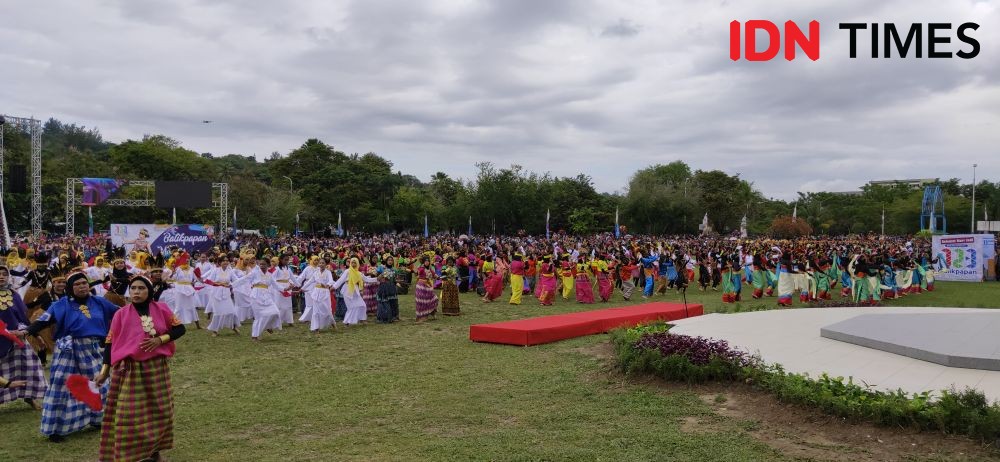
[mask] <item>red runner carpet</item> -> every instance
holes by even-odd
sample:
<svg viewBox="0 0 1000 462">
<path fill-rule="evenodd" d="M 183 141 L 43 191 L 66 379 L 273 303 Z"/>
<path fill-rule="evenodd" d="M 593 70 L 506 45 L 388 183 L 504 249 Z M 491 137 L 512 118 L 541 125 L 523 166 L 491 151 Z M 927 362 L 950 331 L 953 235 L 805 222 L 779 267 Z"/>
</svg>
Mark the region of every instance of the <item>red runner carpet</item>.
<svg viewBox="0 0 1000 462">
<path fill-rule="evenodd" d="M 659 302 L 638 305 L 539 317 L 519 320 L 470 326 L 470 340 L 484 342 L 526 346 L 548 343 L 571 338 L 607 332 L 616 328 L 659 320 L 670 321 L 703 314 L 703 306 L 699 304 L 688 304 L 686 312 L 683 304 Z"/>
</svg>

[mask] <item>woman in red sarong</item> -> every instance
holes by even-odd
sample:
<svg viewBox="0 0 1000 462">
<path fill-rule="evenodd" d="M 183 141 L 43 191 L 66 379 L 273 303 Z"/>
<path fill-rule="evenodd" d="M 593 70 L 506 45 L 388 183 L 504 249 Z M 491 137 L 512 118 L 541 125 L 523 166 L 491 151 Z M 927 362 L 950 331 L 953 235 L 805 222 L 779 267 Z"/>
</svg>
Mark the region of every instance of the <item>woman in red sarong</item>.
<svg viewBox="0 0 1000 462">
<path fill-rule="evenodd" d="M 483 299 L 484 304 L 494 301 L 502 295 L 504 289 L 503 278 L 504 275 L 501 269 L 500 261 L 495 262 L 492 255 L 486 255 L 483 260 L 481 272 L 484 276 L 485 280 L 484 286 L 485 292 Z"/>
<path fill-rule="evenodd" d="M 581 303 L 590 304 L 594 303 L 594 296 L 593 289 L 588 274 L 589 265 L 585 262 L 585 258 L 581 256 L 578 260 L 574 285 L 576 292 L 576 302 Z"/>
<path fill-rule="evenodd" d="M 598 281 L 599 295 L 602 302 L 608 302 L 613 293 L 614 287 L 609 276 L 609 270 L 607 262 L 602 259 L 597 259 L 592 262 L 591 267 Z"/>
<path fill-rule="evenodd" d="M 551 257 L 547 255 L 543 257 L 539 270 L 540 277 L 538 285 L 537 296 L 542 306 L 552 306 L 557 290 L 557 281 L 555 265 L 551 261 Z"/>
</svg>

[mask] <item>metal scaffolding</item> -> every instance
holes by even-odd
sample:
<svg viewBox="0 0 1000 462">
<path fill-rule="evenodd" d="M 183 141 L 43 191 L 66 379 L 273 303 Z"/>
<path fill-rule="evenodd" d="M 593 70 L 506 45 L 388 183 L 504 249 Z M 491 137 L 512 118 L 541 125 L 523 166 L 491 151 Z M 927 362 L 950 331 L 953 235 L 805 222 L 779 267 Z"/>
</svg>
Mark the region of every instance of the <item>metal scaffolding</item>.
<svg viewBox="0 0 1000 462">
<path fill-rule="evenodd" d="M 130 180 L 127 187 L 143 187 L 145 193 L 143 198 L 110 198 L 100 205 L 132 207 L 155 207 L 156 203 L 154 190 L 156 181 L 144 180 Z M 82 198 L 77 197 L 76 191 L 78 186 L 82 188 L 83 183 L 81 178 L 66 178 L 66 194 L 65 229 L 66 235 L 73 235 L 75 231 L 75 219 L 76 207 L 82 205 Z M 226 231 L 228 220 L 228 183 L 212 183 L 213 187 L 219 190 L 218 199 L 213 199 L 213 208 L 218 208 L 220 213 L 219 229 L 217 233 Z"/>
<path fill-rule="evenodd" d="M 9 125 L 27 133 L 30 137 L 31 201 L 31 220 L 32 234 L 37 237 L 41 234 L 42 228 L 41 172 L 41 135 L 42 129 L 40 121 L 36 119 L 0 115 L 0 177 L 3 177 L 3 159 L 4 155 L 3 142 L 3 126 Z M 7 227 L 5 212 L 2 221 L 6 240 L 9 241 L 9 231 Z M 0 179 L 0 194 L 3 190 L 2 178 Z"/>
<path fill-rule="evenodd" d="M 220 216 L 219 227 L 216 232 L 217 236 L 227 232 L 228 226 L 228 183 L 213 183 L 213 187 L 218 188 L 219 190 L 219 200 L 213 202 L 214 206 L 220 209 Z"/>
</svg>

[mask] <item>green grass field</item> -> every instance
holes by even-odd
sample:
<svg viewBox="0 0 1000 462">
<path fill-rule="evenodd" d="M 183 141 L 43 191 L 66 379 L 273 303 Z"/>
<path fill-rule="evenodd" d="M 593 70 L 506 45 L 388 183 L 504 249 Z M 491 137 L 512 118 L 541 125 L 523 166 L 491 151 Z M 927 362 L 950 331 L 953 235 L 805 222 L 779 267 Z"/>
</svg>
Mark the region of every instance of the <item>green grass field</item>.
<svg viewBox="0 0 1000 462">
<path fill-rule="evenodd" d="M 474 343 L 468 340 L 468 325 L 626 304 L 617 292 L 613 303 L 586 306 L 560 300 L 552 307 L 539 307 L 532 297 L 516 308 L 505 303 L 482 304 L 472 295 L 461 296 L 463 315 L 420 324 L 413 323 L 413 295 L 400 299 L 405 321 L 391 325 L 370 324 L 311 336 L 303 325 L 265 337 L 261 344 L 250 343 L 248 324 L 241 335 L 213 338 L 205 331 L 192 330 L 181 340 L 171 369 L 175 394 L 175 449 L 164 453 L 172 461 L 286 460 L 291 461 L 398 460 L 681 460 L 728 461 L 797 460 L 754 440 L 745 430 L 683 434 L 680 429 L 683 418 L 711 416 L 712 409 L 692 392 L 668 393 L 607 371 L 607 364 L 585 350 L 608 340 L 605 334 L 527 348 Z M 0 461 L 44 460 L 61 461 L 97 460 L 98 431 L 84 431 L 59 444 L 48 443 L 38 432 L 40 415 L 22 403 L 0 406 Z M 938 291 L 905 297 L 900 305 L 997 307 L 1000 284 L 938 283 Z M 688 303 L 704 303 L 707 311 L 720 311 L 720 293 L 689 291 Z M 672 293 L 652 300 L 678 301 L 680 297 Z M 759 302 L 774 305 L 774 297 Z"/>
</svg>

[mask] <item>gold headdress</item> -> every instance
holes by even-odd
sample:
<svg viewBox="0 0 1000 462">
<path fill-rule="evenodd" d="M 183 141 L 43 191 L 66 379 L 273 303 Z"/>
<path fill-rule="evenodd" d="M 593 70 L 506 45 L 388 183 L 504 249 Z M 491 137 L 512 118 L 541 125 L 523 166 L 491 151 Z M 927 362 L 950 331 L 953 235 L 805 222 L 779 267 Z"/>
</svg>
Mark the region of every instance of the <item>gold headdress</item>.
<svg viewBox="0 0 1000 462">
<path fill-rule="evenodd" d="M 21 263 L 21 260 L 17 251 L 18 250 L 11 250 L 8 254 L 6 258 L 6 263 L 8 267 L 13 268 L 17 266 Z"/>
</svg>

